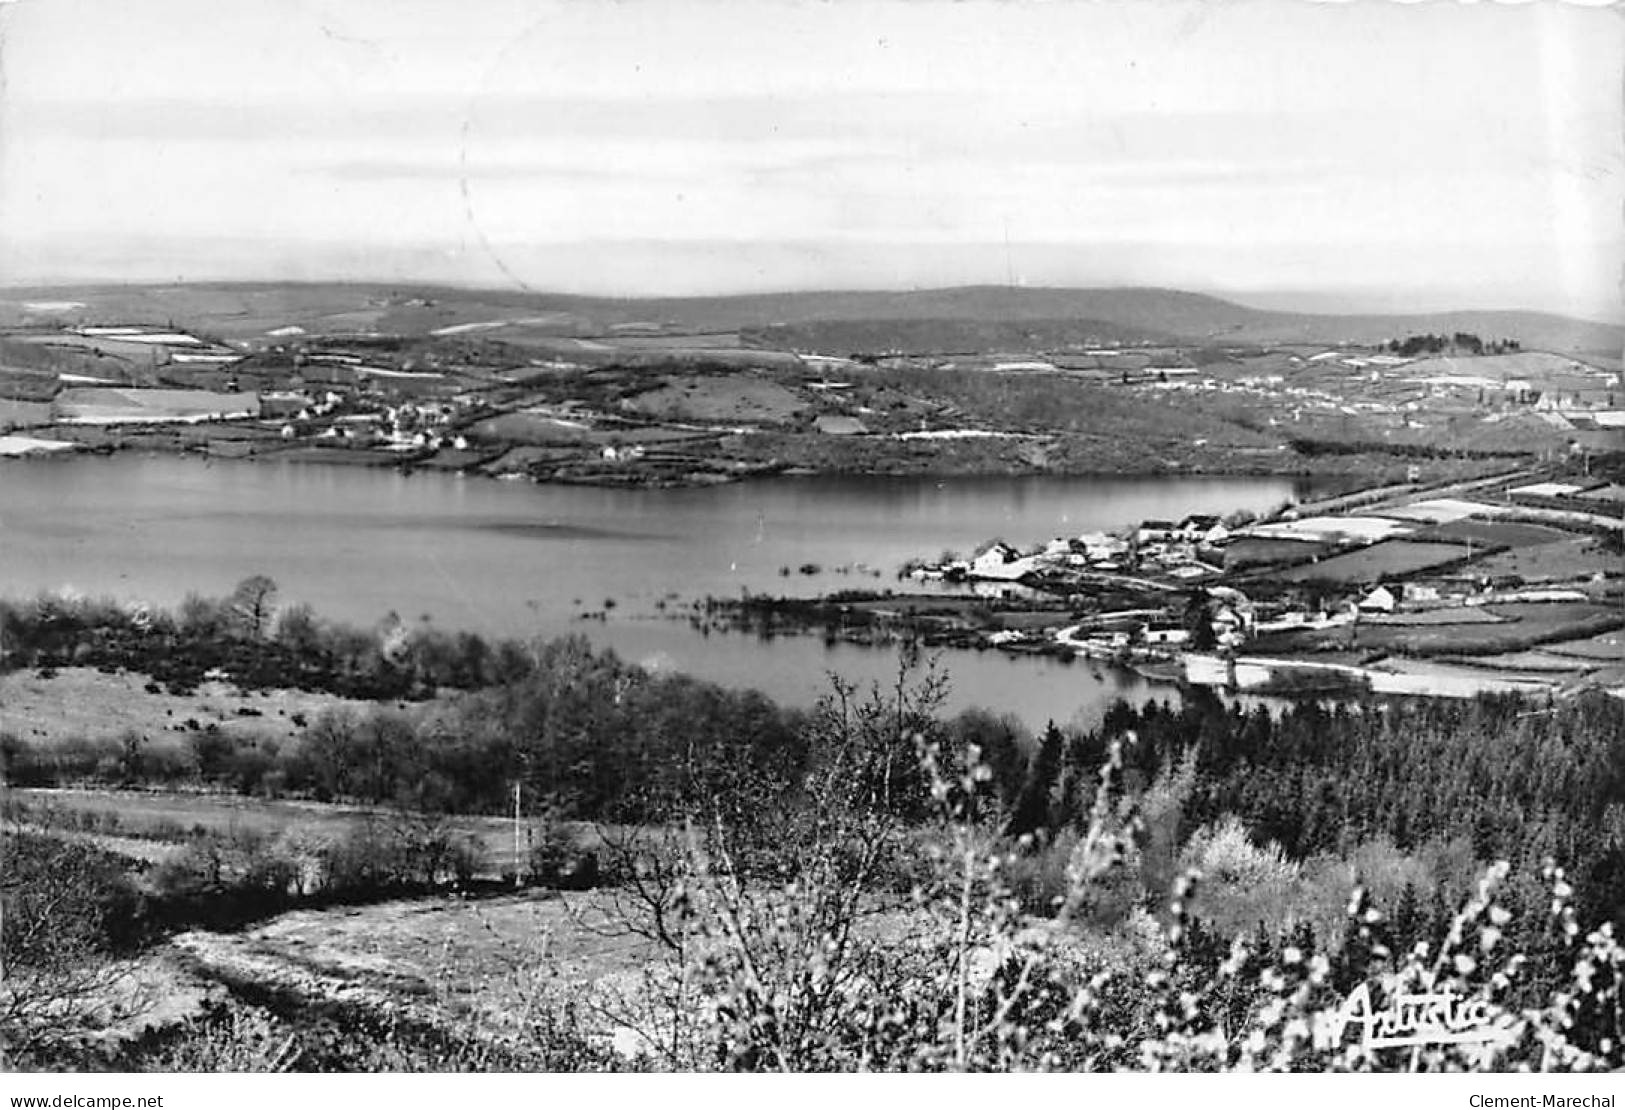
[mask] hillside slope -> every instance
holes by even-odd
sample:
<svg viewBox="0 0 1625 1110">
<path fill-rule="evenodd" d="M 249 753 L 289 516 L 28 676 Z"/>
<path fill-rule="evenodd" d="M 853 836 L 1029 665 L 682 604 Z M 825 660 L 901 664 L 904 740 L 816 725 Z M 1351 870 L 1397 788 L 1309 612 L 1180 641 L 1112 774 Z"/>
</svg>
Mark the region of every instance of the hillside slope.
<svg viewBox="0 0 1625 1110">
<path fill-rule="evenodd" d="M 630 323 L 658 324 L 671 331 L 724 332 L 847 322 L 885 323 L 910 339 L 908 345 L 953 349 L 985 330 L 992 345 L 1006 346 L 1024 330 L 1008 326 L 1030 323 L 1038 346 L 1063 323 L 1083 339 L 1253 343 L 1376 343 L 1414 333 L 1468 331 L 1484 337 L 1517 337 L 1525 348 L 1620 355 L 1625 326 L 1524 311 L 1469 311 L 1407 315 L 1326 315 L 1260 310 L 1208 295 L 1158 288 L 1061 289 L 984 286 L 912 291 L 824 291 L 701 297 L 622 299 L 500 290 L 348 284 L 268 283 L 28 288 L 0 291 L 0 325 L 61 322 L 172 322 L 226 337 L 245 338 L 292 325 L 310 331 L 380 331 L 411 335 L 464 324 L 512 321 L 530 330 L 563 335 L 593 335 Z M 30 303 L 79 301 L 84 307 L 40 313 Z M 864 328 L 879 341 L 885 328 Z"/>
</svg>

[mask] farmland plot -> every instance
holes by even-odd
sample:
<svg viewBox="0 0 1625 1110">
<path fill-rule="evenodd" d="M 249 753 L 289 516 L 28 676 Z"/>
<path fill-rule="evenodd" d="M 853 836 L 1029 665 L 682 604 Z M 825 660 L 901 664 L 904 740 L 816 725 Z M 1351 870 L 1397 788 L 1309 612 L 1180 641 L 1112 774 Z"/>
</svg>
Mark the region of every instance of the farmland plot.
<svg viewBox="0 0 1625 1110">
<path fill-rule="evenodd" d="M 185 839 L 197 830 L 229 838 L 245 834 L 273 838 L 294 830 L 318 838 L 336 839 L 369 822 L 443 822 L 455 833 L 472 837 L 483 851 L 485 864 L 480 873 L 493 878 L 514 869 L 514 827 L 510 818 L 475 816 L 431 817 L 379 808 L 284 799 L 274 800 L 226 794 L 173 791 L 146 791 L 15 788 L 12 795 L 30 807 L 44 807 L 62 815 L 97 814 L 100 818 L 105 834 L 165 840 Z M 527 855 L 537 832 L 528 822 L 520 825 L 520 852 Z M 584 828 L 575 831 L 577 841 L 592 842 L 592 834 Z M 108 814 L 116 814 L 109 828 Z"/>
<path fill-rule="evenodd" d="M 1423 571 L 1456 563 L 1468 557 L 1472 550 L 1463 545 L 1420 541 L 1388 540 L 1364 548 L 1334 556 L 1316 563 L 1292 568 L 1277 576 L 1286 581 L 1330 581 L 1348 584 L 1370 583 L 1403 577 Z"/>
<path fill-rule="evenodd" d="M 162 746 L 182 746 L 190 734 L 210 726 L 237 743 L 254 737 L 288 742 L 302 731 L 299 720 L 312 720 L 325 709 L 347 706 L 363 709 L 371 705 L 322 694 L 288 690 L 246 694 L 225 683 L 206 683 L 193 695 L 145 691 L 146 677 L 132 673 L 107 674 L 88 668 L 63 668 L 48 679 L 33 671 L 16 671 L 0 676 L 0 706 L 4 707 L 4 729 L 24 740 L 51 743 L 112 738 L 131 730 Z"/>
<path fill-rule="evenodd" d="M 672 377 L 659 389 L 638 396 L 629 403 L 639 412 L 663 418 L 707 421 L 785 423 L 808 407 L 807 402 L 783 386 L 751 375 Z"/>
<path fill-rule="evenodd" d="M 1418 534 L 1418 538 L 1428 541 L 1470 543 L 1477 546 L 1518 548 L 1556 542 L 1568 538 L 1572 535 L 1558 529 L 1540 525 L 1512 522 L 1497 522 L 1463 519 L 1442 524 Z"/>
<path fill-rule="evenodd" d="M 1576 537 L 1547 544 L 1516 548 L 1491 555 L 1472 564 L 1473 573 L 1487 577 L 1516 576 L 1528 582 L 1563 582 L 1592 577 L 1599 569 L 1618 565 L 1617 556 L 1612 561 L 1600 551 L 1599 541 L 1588 537 Z"/>
<path fill-rule="evenodd" d="M 1625 612 L 1604 605 L 1578 602 L 1570 603 L 1520 603 L 1486 606 L 1486 611 L 1504 622 L 1497 624 L 1402 626 L 1361 622 L 1357 639 L 1362 648 L 1387 650 L 1422 655 L 1495 655 L 1521 651 L 1536 645 L 1575 638 L 1625 626 Z"/>
</svg>

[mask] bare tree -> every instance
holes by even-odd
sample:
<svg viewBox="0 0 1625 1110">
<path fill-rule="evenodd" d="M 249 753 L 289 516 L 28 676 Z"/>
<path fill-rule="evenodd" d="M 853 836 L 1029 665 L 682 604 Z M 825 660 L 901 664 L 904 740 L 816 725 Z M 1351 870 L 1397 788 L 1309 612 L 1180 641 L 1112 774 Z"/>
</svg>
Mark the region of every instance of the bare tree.
<svg viewBox="0 0 1625 1110">
<path fill-rule="evenodd" d="M 128 967 L 114 959 L 113 949 L 133 931 L 137 921 L 137 897 L 119 866 L 91 846 L 8 827 L 0 871 L 0 1068 L 50 1066 L 51 1061 L 73 1051 L 81 1037 L 96 1030 L 122 1009 L 127 1015 L 145 1004 L 138 996 L 117 989 L 128 976 Z"/>
<path fill-rule="evenodd" d="M 240 581 L 233 591 L 229 603 L 230 608 L 247 634 L 256 639 L 261 638 L 269 631 L 274 613 L 278 586 L 272 578 L 264 575 L 254 575 Z"/>
</svg>

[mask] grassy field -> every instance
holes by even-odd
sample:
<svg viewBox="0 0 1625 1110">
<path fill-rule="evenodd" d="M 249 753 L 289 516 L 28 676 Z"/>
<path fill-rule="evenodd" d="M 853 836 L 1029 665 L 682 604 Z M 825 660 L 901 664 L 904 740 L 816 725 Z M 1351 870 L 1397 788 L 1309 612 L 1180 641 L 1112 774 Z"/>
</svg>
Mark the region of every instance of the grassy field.
<svg viewBox="0 0 1625 1110">
<path fill-rule="evenodd" d="M 1552 653 L 1584 660 L 1595 660 L 1607 663 L 1625 661 L 1625 631 L 1610 631 L 1590 638 L 1549 644 L 1543 650 Z"/>
<path fill-rule="evenodd" d="M 1454 615 L 1477 612 L 1472 616 L 1449 623 L 1437 623 L 1445 618 L 1430 618 L 1427 623 L 1381 618 L 1360 621 L 1358 625 L 1269 635 L 1251 643 L 1248 650 L 1262 655 L 1313 651 L 1320 660 L 1325 649 L 1375 651 L 1431 656 L 1445 655 L 1488 656 L 1515 652 L 1559 642 L 1586 641 L 1625 626 L 1625 610 L 1601 604 L 1576 602 L 1572 603 L 1514 603 L 1486 606 L 1478 610 L 1454 609 L 1438 611 Z M 1575 670 L 1581 669 L 1585 661 L 1576 659 Z"/>
<path fill-rule="evenodd" d="M 723 422 L 786 423 L 808 407 L 806 402 L 784 386 L 767 379 L 744 375 L 669 377 L 661 388 L 639 395 L 631 400 L 631 407 L 641 413 L 662 418 Z"/>
<path fill-rule="evenodd" d="M 1232 540 L 1224 549 L 1224 564 L 1227 571 L 1251 567 L 1301 563 L 1331 550 L 1331 545 L 1315 541 L 1247 536 Z"/>
<path fill-rule="evenodd" d="M 1471 543 L 1477 546 L 1519 548 L 1557 542 L 1571 537 L 1572 533 L 1541 525 L 1511 522 L 1497 522 L 1466 519 L 1438 525 L 1416 533 L 1415 539 L 1451 543 Z"/>
<path fill-rule="evenodd" d="M 1284 581 L 1326 581 L 1347 584 L 1372 583 L 1401 577 L 1459 561 L 1471 553 L 1465 545 L 1402 540 L 1386 540 L 1358 550 L 1343 553 L 1312 564 L 1290 568 L 1275 576 Z"/>
<path fill-rule="evenodd" d="M 51 424 L 53 418 L 52 407 L 48 401 L 34 401 L 0 398 L 0 429 L 28 428 Z"/>
<path fill-rule="evenodd" d="M 1547 544 L 1516 548 L 1491 555 L 1472 564 L 1473 573 L 1492 578 L 1515 575 L 1529 582 L 1568 582 L 1577 579 L 1589 579 L 1599 571 L 1618 567 L 1618 556 L 1610 556 L 1602 549 L 1600 540 L 1588 537 L 1575 537 Z"/>
<path fill-rule="evenodd" d="M 1518 602 L 1485 606 L 1494 615 L 1516 622 L 1523 631 L 1545 635 L 1579 626 L 1616 621 L 1625 626 L 1625 611 L 1618 607 L 1586 602 Z"/>
<path fill-rule="evenodd" d="M 1427 655 L 1450 654 L 1479 655 L 1513 652 L 1551 641 L 1578 638 L 1625 624 L 1625 612 L 1607 606 L 1579 602 L 1573 603 L 1516 603 L 1484 607 L 1490 615 L 1501 618 L 1501 623 L 1490 624 L 1418 626 L 1362 625 L 1357 636 L 1362 648 L 1383 649 Z"/>
<path fill-rule="evenodd" d="M 1504 623 L 1507 619 L 1490 612 L 1484 607 L 1454 606 L 1443 608 L 1371 616 L 1363 619 L 1369 624 L 1375 625 L 1411 627 L 1434 626 L 1451 626 Z"/>
<path fill-rule="evenodd" d="M 62 420 L 95 424 L 121 422 L 155 422 L 175 420 L 195 420 L 218 416 L 258 415 L 258 399 L 250 394 L 211 393 L 202 390 L 71 388 L 63 391 L 56 401 L 56 410 Z"/>
<path fill-rule="evenodd" d="M 592 427 L 586 421 L 577 421 L 535 413 L 517 412 L 489 418 L 478 422 L 468 429 L 470 436 L 479 441 L 488 441 L 534 446 L 586 444 L 592 434 Z"/>
<path fill-rule="evenodd" d="M 172 791 L 138 791 L 16 788 L 11 792 L 18 800 L 32 806 L 43 806 L 64 814 L 96 814 L 103 818 L 99 827 L 103 835 L 182 842 L 198 830 L 225 837 L 249 834 L 272 838 L 295 829 L 318 838 L 338 838 L 369 820 L 390 822 L 402 818 L 388 810 L 295 800 L 272 800 L 225 794 Z M 514 868 L 513 822 L 501 817 L 460 816 L 446 818 L 455 832 L 474 837 L 485 852 L 483 874 L 494 878 Z M 521 825 L 521 853 L 526 853 L 536 831 L 527 823 Z M 593 839 L 590 831 L 583 827 L 574 831 L 583 842 Z M 108 824 L 107 814 L 117 814 L 116 822 Z"/>
<path fill-rule="evenodd" d="M 24 740 L 47 743 L 83 739 L 114 738 L 132 730 L 156 744 L 181 746 L 195 730 L 186 723 L 194 719 L 201 728 L 213 725 L 228 737 L 291 740 L 303 731 L 296 719 L 313 720 L 324 709 L 348 706 L 362 709 L 371 703 L 352 702 L 329 695 L 290 690 L 245 694 L 226 683 L 207 683 L 194 696 L 146 691 L 147 677 L 130 673 L 106 674 L 90 668 L 65 668 L 46 679 L 34 671 L 16 671 L 0 676 L 0 728 Z"/>
</svg>

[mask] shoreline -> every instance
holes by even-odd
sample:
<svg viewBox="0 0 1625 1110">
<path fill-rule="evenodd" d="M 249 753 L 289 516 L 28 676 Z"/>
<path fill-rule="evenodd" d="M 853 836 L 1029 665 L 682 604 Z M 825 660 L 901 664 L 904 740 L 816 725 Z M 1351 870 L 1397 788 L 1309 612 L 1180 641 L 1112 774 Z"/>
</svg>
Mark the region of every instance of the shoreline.
<svg viewBox="0 0 1625 1110">
<path fill-rule="evenodd" d="M 390 470 L 403 474 L 436 473 L 538 484 L 602 488 L 691 489 L 763 479 L 817 477 L 948 479 L 1003 478 L 1211 478 L 1215 479 L 1280 478 L 1324 483 L 1334 488 L 1320 496 L 1327 501 L 1361 498 L 1394 486 L 1366 487 L 1372 472 L 1359 464 L 1366 455 L 1294 455 L 1278 460 L 1289 465 L 1268 466 L 1217 458 L 1211 463 L 1153 465 L 1126 469 L 1119 466 L 1054 464 L 980 465 L 984 460 L 908 457 L 886 458 L 881 465 L 810 465 L 777 459 L 754 463 L 735 461 L 725 469 L 662 471 L 626 468 L 590 473 L 530 474 L 490 469 L 512 446 L 479 452 L 479 458 L 436 462 L 437 452 L 409 453 L 350 447 L 323 447 L 302 443 L 236 451 L 222 445 L 255 443 L 231 436 L 177 443 L 180 434 L 160 424 L 93 443 L 75 437 L 46 439 L 35 429 L 21 430 L 16 436 L 54 445 L 51 450 L 0 452 L 0 461 L 36 461 L 89 455 L 111 457 L 128 452 L 216 461 L 259 462 Z M 1479 472 L 1444 481 L 1448 483 L 1494 481 L 1504 470 L 1490 474 Z M 1403 474 L 1405 465 L 1399 456 L 1383 456 L 1394 473 Z M 1492 463 L 1494 459 L 1450 461 Z"/>
</svg>

